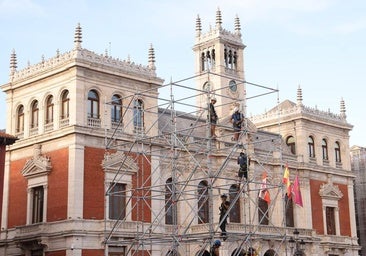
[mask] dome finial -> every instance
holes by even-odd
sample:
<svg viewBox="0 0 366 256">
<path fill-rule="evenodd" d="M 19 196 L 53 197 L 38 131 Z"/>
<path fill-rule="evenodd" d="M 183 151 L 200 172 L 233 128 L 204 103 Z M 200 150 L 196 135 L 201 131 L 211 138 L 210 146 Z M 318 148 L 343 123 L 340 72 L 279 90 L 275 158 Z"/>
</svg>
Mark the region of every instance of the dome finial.
<svg viewBox="0 0 366 256">
<path fill-rule="evenodd" d="M 345 103 L 343 98 L 341 98 L 340 105 L 340 113 L 341 117 L 345 119 L 347 117 L 346 114 L 346 110 Z"/>
<path fill-rule="evenodd" d="M 301 85 L 298 85 L 297 94 L 297 104 L 298 106 L 302 106 L 303 105 L 302 100 L 303 100 L 302 95 L 302 90 L 300 86 Z"/>
<path fill-rule="evenodd" d="M 240 21 L 238 15 L 236 15 L 235 20 L 235 33 L 240 36 L 241 36 L 241 28 Z"/>
<path fill-rule="evenodd" d="M 216 29 L 221 30 L 222 28 L 221 23 L 222 25 L 222 21 L 221 12 L 218 6 L 216 13 Z"/>
<path fill-rule="evenodd" d="M 201 20 L 199 16 L 200 15 L 197 15 L 196 22 L 196 35 L 197 37 L 201 36 L 202 27 L 201 26 Z"/>
<path fill-rule="evenodd" d="M 75 30 L 74 43 L 74 45 L 75 49 L 81 50 L 79 49 L 81 49 L 82 37 L 82 29 L 80 25 L 80 24 L 79 22 Z"/>
<path fill-rule="evenodd" d="M 150 44 L 149 52 L 148 57 L 148 65 L 150 69 L 155 70 L 156 70 L 155 63 L 155 56 L 154 49 L 152 44 Z"/>
<path fill-rule="evenodd" d="M 17 68 L 17 57 L 15 51 L 15 49 L 13 49 L 11 54 L 10 61 L 10 75 L 13 75 L 15 72 Z"/>
</svg>

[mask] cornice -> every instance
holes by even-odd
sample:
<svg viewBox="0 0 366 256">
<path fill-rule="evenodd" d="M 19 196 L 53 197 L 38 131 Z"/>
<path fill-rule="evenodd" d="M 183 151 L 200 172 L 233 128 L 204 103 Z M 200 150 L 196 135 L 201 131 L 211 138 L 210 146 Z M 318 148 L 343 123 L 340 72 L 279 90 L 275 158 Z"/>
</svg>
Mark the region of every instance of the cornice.
<svg viewBox="0 0 366 256">
<path fill-rule="evenodd" d="M 351 130 L 353 126 L 347 122 L 346 118 L 339 114 L 335 114 L 328 111 L 322 111 L 315 108 L 307 107 L 302 105 L 300 106 L 296 105 L 292 107 L 284 109 L 279 109 L 277 113 L 277 111 L 270 111 L 263 114 L 250 117 L 250 120 L 259 127 L 263 126 L 267 126 L 271 123 L 278 123 L 279 120 L 290 119 L 290 120 L 299 119 L 305 119 L 312 120 L 319 123 L 324 123 L 339 126 L 347 130 Z"/>
<path fill-rule="evenodd" d="M 163 80 L 157 77 L 155 70 L 146 66 L 136 64 L 128 60 L 122 60 L 101 54 L 97 54 L 87 49 L 75 49 L 63 54 L 59 54 L 49 59 L 43 60 L 39 63 L 32 65 L 30 65 L 22 70 L 16 71 L 10 76 L 10 84 L 19 83 L 30 79 L 34 77 L 40 78 L 50 74 L 51 73 L 60 72 L 60 70 L 64 70 L 76 65 L 87 66 L 90 68 L 95 68 L 99 65 L 103 65 L 103 72 L 108 72 L 108 69 L 123 75 L 134 75 L 152 80 L 158 83 L 162 82 Z M 2 87 L 5 89 L 10 86 Z"/>
</svg>

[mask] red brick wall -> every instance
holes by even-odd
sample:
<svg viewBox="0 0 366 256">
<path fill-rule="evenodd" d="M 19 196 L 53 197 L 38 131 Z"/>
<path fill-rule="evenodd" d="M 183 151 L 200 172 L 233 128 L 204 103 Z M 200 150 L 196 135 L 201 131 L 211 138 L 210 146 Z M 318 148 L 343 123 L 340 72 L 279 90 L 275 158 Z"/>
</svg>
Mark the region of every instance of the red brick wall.
<svg viewBox="0 0 366 256">
<path fill-rule="evenodd" d="M 84 174 L 84 219 L 104 219 L 104 213 L 105 191 L 104 184 L 105 181 L 104 176 L 104 172 L 101 164 L 104 158 L 105 149 L 101 149 L 88 147 L 85 147 L 85 151 L 84 155 L 85 159 Z M 132 220 L 136 220 L 148 222 L 151 222 L 151 202 L 150 197 L 151 193 L 150 189 L 143 189 L 151 186 L 151 173 L 150 158 L 147 158 L 139 154 L 129 154 L 138 164 L 139 169 L 136 175 L 132 175 L 132 188 L 142 188 L 135 191 L 131 204 L 134 206 L 132 210 Z M 144 200 L 137 200 L 137 198 L 142 199 Z"/>
<path fill-rule="evenodd" d="M 322 200 L 319 194 L 319 191 L 322 184 L 324 184 L 324 181 L 310 180 L 311 203 L 312 211 L 313 229 L 315 229 L 318 234 L 324 234 L 325 232 L 323 226 L 323 209 Z M 341 236 L 351 236 L 351 234 L 349 204 L 348 192 L 347 185 L 339 184 L 333 184 L 340 189 L 344 196 L 338 201 L 339 210 L 340 232 Z"/>
<path fill-rule="evenodd" d="M 132 205 L 136 205 L 132 212 L 132 220 L 148 222 L 151 222 L 151 198 L 150 200 L 151 193 L 150 189 L 151 183 L 151 167 L 150 163 L 151 159 L 150 157 L 145 157 L 139 154 L 140 155 L 132 155 L 132 156 L 138 164 L 139 168 L 137 174 L 133 175 L 132 179 L 133 187 L 141 189 L 136 190 L 132 201 Z M 138 197 L 141 200 L 137 200 Z"/>
<path fill-rule="evenodd" d="M 4 171 L 5 155 L 6 151 L 5 153 L 6 146 L 4 145 L 0 145 L 0 206 L 2 206 L 3 202 L 3 193 L 4 175 Z M 2 216 L 2 207 L 0 207 L 0 216 Z M 0 227 L 1 225 L 1 217 L 0 219 Z"/>
<path fill-rule="evenodd" d="M 46 252 L 45 251 L 45 256 L 64 256 L 66 255 L 66 251 L 64 250 L 59 250 L 61 251 Z"/>
<path fill-rule="evenodd" d="M 67 197 L 68 157 L 68 149 L 62 149 L 43 154 L 50 158 L 52 169 L 48 176 L 48 190 L 47 213 L 47 222 L 66 219 L 67 215 Z M 20 225 L 26 225 L 27 199 L 27 189 L 28 183 L 27 178 L 24 177 L 21 172 L 27 160 L 32 159 L 30 158 L 18 160 L 10 163 L 10 173 L 9 196 L 9 206 L 8 210 L 9 214 L 8 224 L 9 228 Z"/>
<path fill-rule="evenodd" d="M 82 256 L 104 256 L 104 250 L 100 249 L 101 250 L 91 249 L 83 249 L 82 252 Z"/>
<path fill-rule="evenodd" d="M 10 175 L 9 194 L 8 199 L 9 197 L 8 218 L 8 227 L 13 228 L 14 226 L 25 225 L 26 223 L 27 201 L 27 180 L 22 176 L 21 172 L 26 162 L 26 158 L 21 160 L 13 161 L 10 165 Z"/>
<path fill-rule="evenodd" d="M 350 216 L 349 202 L 349 198 L 347 185 L 337 184 L 334 185 L 338 185 L 338 187 L 341 191 L 343 195 L 343 196 L 339 201 L 339 210 L 340 228 L 340 234 L 343 236 L 351 236 Z"/>
<path fill-rule="evenodd" d="M 310 187 L 311 205 L 312 213 L 313 229 L 315 229 L 318 234 L 324 234 L 323 221 L 323 215 L 322 202 L 319 193 L 320 186 L 325 182 L 321 181 L 315 180 L 310 180 Z"/>
<path fill-rule="evenodd" d="M 50 158 L 52 165 L 52 170 L 48 177 L 48 191 L 47 214 L 47 220 L 48 222 L 60 220 L 63 220 L 67 218 L 67 206 L 68 200 L 67 201 L 68 192 L 68 159 L 69 157 L 67 148 L 55 151 L 46 153 L 46 155 Z"/>
<path fill-rule="evenodd" d="M 88 147 L 85 147 L 84 156 L 84 204 L 83 208 L 84 212 L 84 219 L 104 219 L 104 202 L 105 198 L 104 177 L 104 172 L 101 165 L 104 158 L 105 149 L 101 149 Z"/>
</svg>

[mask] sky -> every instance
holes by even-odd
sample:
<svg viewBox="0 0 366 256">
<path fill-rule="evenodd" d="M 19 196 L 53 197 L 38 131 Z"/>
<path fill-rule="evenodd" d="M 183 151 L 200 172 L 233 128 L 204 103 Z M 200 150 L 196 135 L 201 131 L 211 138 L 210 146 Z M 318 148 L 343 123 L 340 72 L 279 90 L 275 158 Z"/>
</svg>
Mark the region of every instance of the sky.
<svg viewBox="0 0 366 256">
<path fill-rule="evenodd" d="M 249 82 L 272 88 L 278 89 L 278 93 L 260 97 L 248 102 L 248 114 L 258 114 L 270 109 L 280 102 L 287 99 L 296 102 L 297 88 L 302 87 L 303 105 L 321 110 L 339 114 L 341 98 L 345 101 L 347 121 L 354 126 L 350 134 L 350 145 L 366 146 L 366 120 L 364 112 L 366 108 L 365 93 L 361 86 L 366 85 L 365 69 L 366 65 L 366 1 L 320 0 L 189 0 L 182 1 L 164 0 L 104 0 L 74 0 L 70 1 L 42 0 L 0 0 L 0 86 L 9 82 L 10 55 L 14 48 L 17 55 L 18 70 L 41 61 L 43 55 L 47 59 L 55 56 L 57 50 L 63 53 L 73 49 L 75 28 L 79 22 L 83 33 L 82 47 L 101 54 L 107 51 L 110 56 L 121 59 L 129 59 L 138 64 L 147 65 L 149 48 L 152 43 L 155 50 L 157 74 L 167 82 L 180 80 L 192 76 L 194 72 L 194 57 L 192 49 L 195 39 L 195 25 L 197 14 L 201 19 L 203 33 L 215 25 L 216 9 L 221 9 L 223 28 L 233 32 L 235 15 L 239 16 L 243 42 L 246 46 L 244 53 L 244 63 L 245 79 Z M 5 129 L 5 94 L 0 90 L 0 129 Z"/>
</svg>

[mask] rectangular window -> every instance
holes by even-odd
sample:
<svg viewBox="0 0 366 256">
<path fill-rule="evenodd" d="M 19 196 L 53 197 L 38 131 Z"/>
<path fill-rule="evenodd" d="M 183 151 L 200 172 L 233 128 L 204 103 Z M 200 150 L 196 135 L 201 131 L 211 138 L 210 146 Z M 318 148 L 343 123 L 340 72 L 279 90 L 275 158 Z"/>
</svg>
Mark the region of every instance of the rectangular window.
<svg viewBox="0 0 366 256">
<path fill-rule="evenodd" d="M 334 207 L 326 207 L 326 218 L 327 234 L 330 235 L 336 235 L 335 215 L 335 211 Z"/>
<path fill-rule="evenodd" d="M 126 247 L 118 247 L 112 246 L 108 248 L 108 256 L 125 256 L 126 254 Z"/>
<path fill-rule="evenodd" d="M 258 198 L 258 212 L 259 224 L 262 225 L 267 225 L 269 224 L 269 220 L 268 205 L 266 201 L 260 198 Z"/>
<path fill-rule="evenodd" d="M 43 221 L 43 216 L 44 196 L 44 191 L 43 186 L 38 186 L 40 187 L 34 187 L 32 190 L 32 197 L 33 195 L 32 202 L 32 223 L 39 223 Z"/>
<path fill-rule="evenodd" d="M 43 249 L 38 249 L 36 250 L 32 250 L 31 252 L 31 256 L 43 256 L 44 254 Z"/>
<path fill-rule="evenodd" d="M 286 195 L 288 194 L 285 194 L 285 200 L 286 218 L 286 227 L 294 227 L 293 204 L 293 200 Z"/>
<path fill-rule="evenodd" d="M 111 193 L 109 197 L 109 219 L 113 219 L 115 220 L 122 219 L 124 218 L 126 214 L 126 209 L 125 211 L 126 205 L 126 184 L 116 183 L 117 184 L 113 184 L 113 189 L 112 187 Z"/>
</svg>

